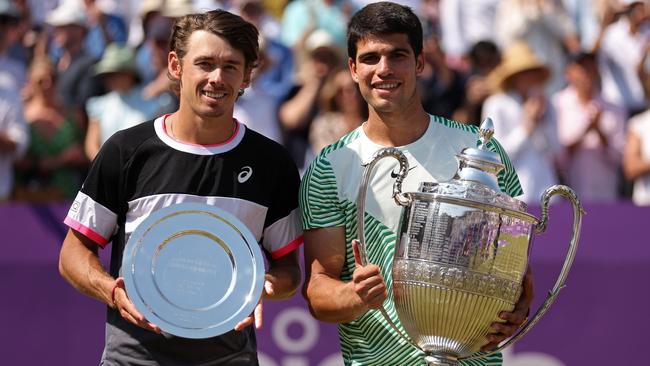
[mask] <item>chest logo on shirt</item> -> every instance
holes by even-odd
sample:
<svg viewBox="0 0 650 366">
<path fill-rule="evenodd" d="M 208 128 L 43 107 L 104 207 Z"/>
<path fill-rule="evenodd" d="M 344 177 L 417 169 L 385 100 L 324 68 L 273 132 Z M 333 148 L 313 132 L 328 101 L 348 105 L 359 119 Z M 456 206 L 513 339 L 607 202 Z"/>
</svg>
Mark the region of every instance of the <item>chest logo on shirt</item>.
<svg viewBox="0 0 650 366">
<path fill-rule="evenodd" d="M 239 174 L 238 173 L 237 179 L 239 183 L 243 183 L 247 181 L 252 175 L 253 171 L 251 167 L 249 166 L 244 166 Z"/>
</svg>

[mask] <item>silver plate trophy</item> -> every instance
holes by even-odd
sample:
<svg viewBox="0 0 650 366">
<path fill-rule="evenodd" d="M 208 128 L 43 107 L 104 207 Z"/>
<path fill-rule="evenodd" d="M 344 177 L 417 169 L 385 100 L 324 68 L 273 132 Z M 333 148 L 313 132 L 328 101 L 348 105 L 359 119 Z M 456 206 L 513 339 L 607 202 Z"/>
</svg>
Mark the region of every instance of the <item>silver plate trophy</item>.
<svg viewBox="0 0 650 366">
<path fill-rule="evenodd" d="M 365 167 L 363 179 L 359 189 L 357 226 L 362 264 L 368 263 L 364 233 L 365 198 L 368 183 L 375 165 L 383 157 L 394 157 L 400 162 L 400 172 L 393 186 L 393 197 L 397 204 L 403 206 L 392 268 L 394 302 L 398 317 L 407 335 L 391 321 L 383 307 L 379 309 L 395 331 L 425 353 L 425 360 L 429 365 L 448 366 L 458 365 L 460 360 L 478 358 L 503 350 L 526 334 L 538 321 L 554 301 L 564 284 L 576 252 L 583 211 L 581 204 L 573 190 L 567 186 L 557 185 L 548 188 L 541 197 L 542 216 L 540 220 L 526 212 L 526 204 L 501 193 L 496 176 L 503 166 L 498 155 L 488 150 L 487 145 L 494 131 L 492 121 L 488 118 L 482 123 L 479 134 L 481 142 L 479 148 L 467 147 L 457 155 L 459 166 L 456 176 L 449 181 L 441 183 L 422 182 L 418 192 L 401 193 L 401 185 L 408 172 L 408 159 L 397 148 L 386 148 L 377 152 L 371 162 Z M 529 248 L 533 234 L 540 234 L 546 230 L 550 197 L 560 195 L 569 200 L 573 207 L 573 231 L 564 264 L 552 290 L 532 318 L 524 324 L 516 334 L 490 353 L 474 355 L 487 341 L 491 323 L 501 321 L 497 314 L 513 309 L 521 293 L 523 278 L 527 268 Z"/>
<path fill-rule="evenodd" d="M 245 225 L 234 216 L 214 206 L 196 203 L 182 203 L 159 209 L 147 217 L 130 236 L 125 249 L 122 264 L 122 271 L 128 295 L 138 310 L 151 322 L 157 325 L 165 332 L 185 338 L 206 338 L 216 336 L 232 330 L 237 323 L 250 315 L 261 296 L 264 279 L 264 260 L 257 241 Z"/>
</svg>

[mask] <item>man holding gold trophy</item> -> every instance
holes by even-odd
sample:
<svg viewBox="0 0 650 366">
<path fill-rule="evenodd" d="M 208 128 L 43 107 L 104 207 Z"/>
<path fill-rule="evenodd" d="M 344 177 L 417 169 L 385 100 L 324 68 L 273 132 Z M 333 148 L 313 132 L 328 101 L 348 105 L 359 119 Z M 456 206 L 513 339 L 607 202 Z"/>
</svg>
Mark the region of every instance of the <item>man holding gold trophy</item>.
<svg viewBox="0 0 650 366">
<path fill-rule="evenodd" d="M 369 119 L 358 128 L 323 150 L 311 165 L 303 178 L 300 200 L 305 243 L 306 282 L 303 291 L 313 315 L 319 320 L 338 323 L 343 357 L 346 365 L 502 365 L 501 353 L 492 350 L 516 332 L 526 321 L 533 295 L 531 273 L 527 263 L 528 243 L 534 230 L 543 231 L 546 225 L 546 206 L 541 221 L 525 213 L 525 204 L 511 198 L 522 194 L 518 178 L 508 157 L 501 146 L 491 138 L 493 129 L 489 120 L 480 129 L 427 114 L 422 108 L 415 81 L 423 69 L 422 28 L 417 16 L 407 7 L 388 2 L 369 4 L 353 16 L 348 27 L 349 69 L 369 107 Z M 582 209 L 569 187 L 556 187 L 543 198 L 547 206 L 550 196 L 559 193 L 572 199 L 577 213 Z M 569 266 L 577 243 L 575 230 Z M 547 307 L 541 310 L 526 325 L 534 323 Z M 399 162 L 379 159 L 387 156 L 395 157 Z M 581 224 L 578 213 L 574 229 Z M 524 327 L 511 340 L 523 335 Z M 402 185 L 411 193 L 402 194 Z"/>
<path fill-rule="evenodd" d="M 235 101 L 249 84 L 258 56 L 258 31 L 253 25 L 226 11 L 215 10 L 181 17 L 173 25 L 168 58 L 168 73 L 180 97 L 180 107 L 176 112 L 116 133 L 102 147 L 65 220 L 70 229 L 61 249 L 59 268 L 63 277 L 81 292 L 107 304 L 106 340 L 101 365 L 258 365 L 255 331 L 250 325 L 261 326 L 262 299 L 283 299 L 293 295 L 301 279 L 297 251 L 302 242 L 298 211 L 299 173 L 284 148 L 232 118 Z M 105 270 L 98 256 L 98 248 L 106 246 L 110 241 L 112 246 L 110 273 Z M 268 264 L 266 270 L 259 246 L 265 251 Z"/>
</svg>

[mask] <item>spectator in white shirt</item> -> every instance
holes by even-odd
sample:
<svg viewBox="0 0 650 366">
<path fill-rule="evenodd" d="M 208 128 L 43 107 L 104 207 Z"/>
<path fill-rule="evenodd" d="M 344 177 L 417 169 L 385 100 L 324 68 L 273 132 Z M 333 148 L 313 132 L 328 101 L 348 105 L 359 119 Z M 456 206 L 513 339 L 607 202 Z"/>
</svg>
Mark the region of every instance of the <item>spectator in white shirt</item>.
<svg viewBox="0 0 650 366">
<path fill-rule="evenodd" d="M 550 71 L 535 55 L 526 43 L 518 42 L 505 50 L 502 61 L 488 76 L 490 83 L 499 91 L 486 99 L 483 108 L 483 118 L 488 117 L 493 119 L 495 127 L 495 136 L 501 143 L 510 157 L 518 174 L 524 194 L 519 198 L 528 203 L 538 203 L 543 192 L 558 181 L 555 169 L 555 158 L 560 149 L 554 112 L 552 106 L 546 99 L 543 93 L 544 84 L 550 77 Z"/>
<path fill-rule="evenodd" d="M 567 184 L 576 190 L 582 201 L 601 202 L 611 202 L 618 199 L 618 188 L 620 167 L 625 136 L 625 122 L 626 116 L 624 108 L 603 100 L 599 88 L 599 74 L 596 56 L 590 53 L 581 53 L 574 56 L 566 69 L 566 77 L 570 85 L 555 95 L 552 101 L 557 114 L 558 133 L 560 141 L 565 148 L 562 160 L 562 174 Z"/>
</svg>

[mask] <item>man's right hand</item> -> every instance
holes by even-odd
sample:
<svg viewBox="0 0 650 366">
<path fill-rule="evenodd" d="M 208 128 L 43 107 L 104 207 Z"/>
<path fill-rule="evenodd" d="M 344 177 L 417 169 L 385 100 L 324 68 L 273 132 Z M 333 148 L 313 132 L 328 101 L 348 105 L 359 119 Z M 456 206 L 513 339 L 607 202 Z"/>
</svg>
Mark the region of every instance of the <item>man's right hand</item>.
<svg viewBox="0 0 650 366">
<path fill-rule="evenodd" d="M 365 305 L 370 309 L 376 309 L 381 307 L 388 295 L 387 288 L 379 267 L 373 264 L 362 265 L 359 247 L 359 242 L 353 239 L 352 244 L 356 267 L 353 273 L 352 280 L 354 286 L 354 290 Z"/>
<path fill-rule="evenodd" d="M 113 286 L 113 292 L 112 296 L 113 304 L 123 318 L 129 322 L 140 327 L 156 333 L 161 333 L 161 329 L 154 324 L 146 320 L 146 318 L 137 310 L 135 306 L 128 297 L 126 291 L 123 277 L 117 277 Z"/>
</svg>

